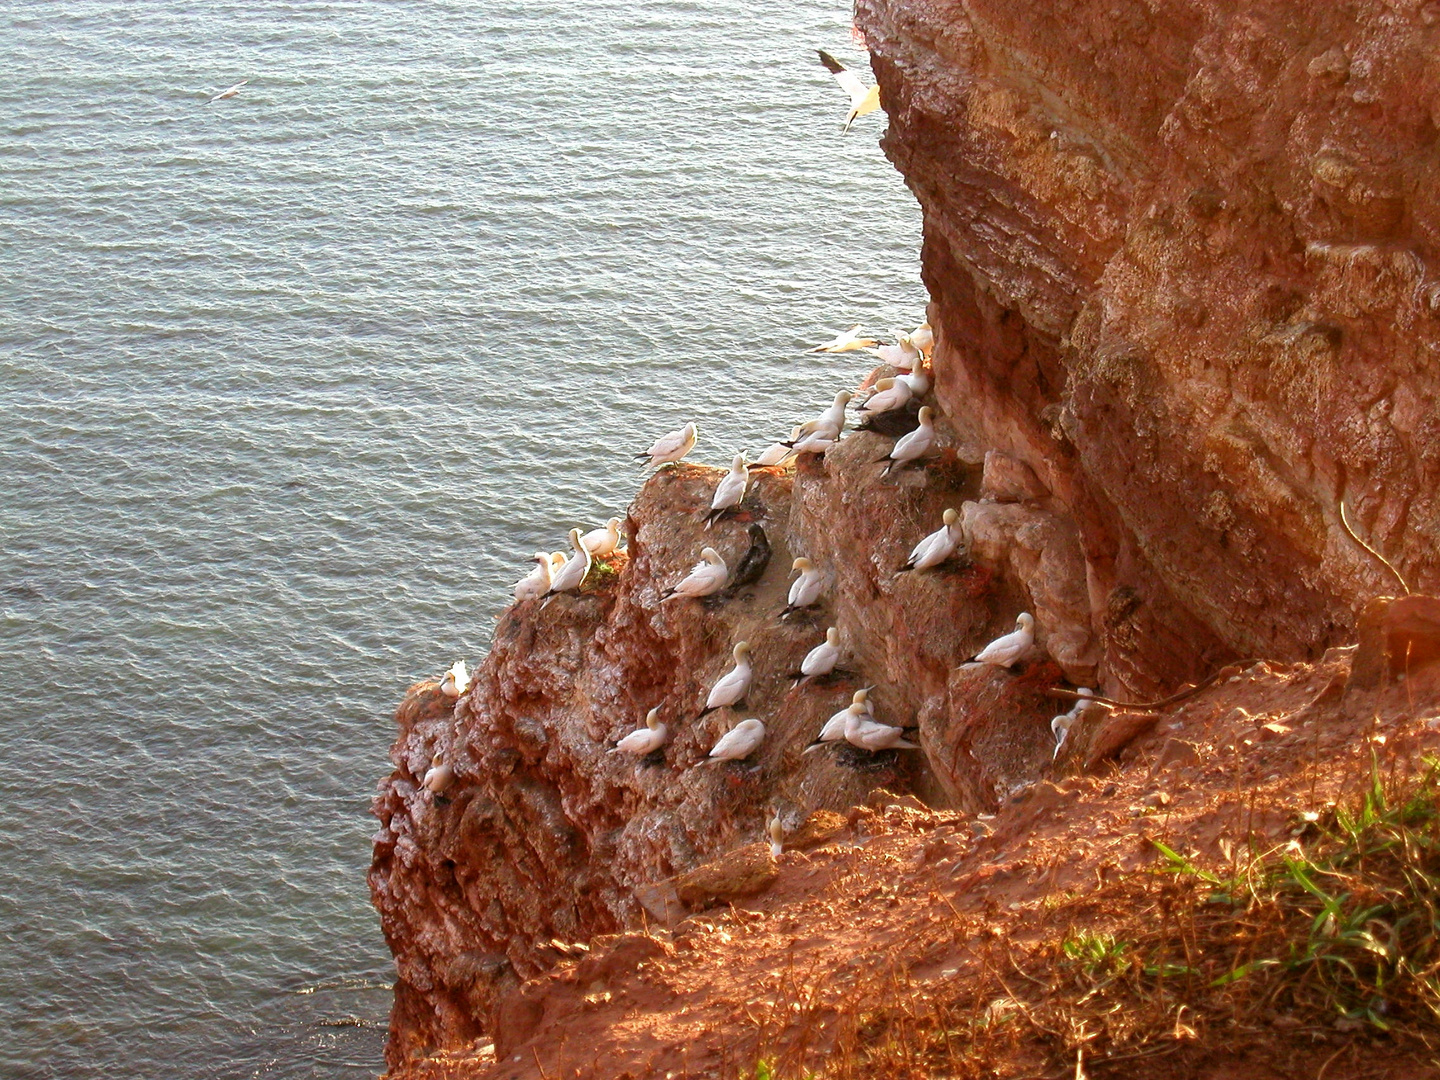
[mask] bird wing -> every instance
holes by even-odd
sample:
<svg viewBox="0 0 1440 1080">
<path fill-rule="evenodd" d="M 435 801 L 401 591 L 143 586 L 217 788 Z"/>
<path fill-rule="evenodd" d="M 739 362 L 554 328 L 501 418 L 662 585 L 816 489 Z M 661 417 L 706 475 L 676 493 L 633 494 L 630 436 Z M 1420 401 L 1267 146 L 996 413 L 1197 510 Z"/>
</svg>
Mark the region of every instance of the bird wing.
<svg viewBox="0 0 1440 1080">
<path fill-rule="evenodd" d="M 869 92 L 862 82 L 831 55 L 823 50 L 816 50 L 822 63 L 851 98 L 852 109 L 856 109 L 866 99 Z M 877 89 L 877 105 L 878 103 L 878 86 Z"/>
</svg>

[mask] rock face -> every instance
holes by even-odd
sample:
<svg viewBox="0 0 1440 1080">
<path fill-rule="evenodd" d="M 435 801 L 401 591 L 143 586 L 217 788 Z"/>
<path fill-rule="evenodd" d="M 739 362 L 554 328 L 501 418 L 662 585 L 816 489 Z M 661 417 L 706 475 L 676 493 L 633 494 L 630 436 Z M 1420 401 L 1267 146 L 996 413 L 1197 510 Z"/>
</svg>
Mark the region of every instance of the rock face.
<svg viewBox="0 0 1440 1080">
<path fill-rule="evenodd" d="M 1051 687 L 1085 684 L 1128 699 L 1158 696 L 1244 656 L 1304 660 L 1360 635 L 1375 638 L 1374 678 L 1433 644 L 1434 613 L 1420 604 L 1365 608 L 1395 580 L 1342 531 L 1341 500 L 1358 530 L 1416 589 L 1440 586 L 1433 539 L 1438 522 L 1440 279 L 1430 273 L 1437 229 L 1440 3 L 1369 0 L 1325 6 L 1293 0 L 1055 0 L 859 0 L 857 11 L 891 121 L 883 145 L 924 209 L 923 271 L 931 296 L 939 451 L 925 463 L 879 479 L 888 437 L 860 432 L 792 470 L 758 470 L 741 513 L 705 530 L 701 519 L 721 470 L 681 464 L 651 477 L 629 511 L 629 553 L 592 575 L 581 595 L 529 601 L 506 612 L 471 689 L 456 702 L 422 682 L 400 704 L 393 774 L 381 784 L 371 889 L 399 969 L 387 1060 L 398 1077 L 433 1053 L 536 1027 L 535 978 L 581 942 L 669 915 L 677 880 L 761 841 L 774 814 L 793 832 L 813 810 L 844 812 L 880 785 L 965 811 L 989 810 L 1015 786 L 1097 755 L 1082 738 L 1052 767 Z M 918 728 L 920 752 L 804 751 L 825 720 L 872 683 L 878 718 Z M 733 568 L 751 548 L 755 523 L 764 528 L 773 556 L 758 579 L 722 600 L 661 599 L 710 543 Z M 947 507 L 960 511 L 971 556 L 921 573 L 896 573 Z M 1014 671 L 964 663 L 1026 609 L 1036 615 L 1036 648 Z M 751 642 L 756 676 L 742 707 L 700 715 L 706 695 L 741 639 Z M 795 555 L 809 556 L 828 578 L 822 607 L 780 620 Z M 719 735 L 751 715 L 765 721 L 766 741 L 744 764 L 701 764 Z M 837 625 L 847 674 L 791 688 L 790 672 Z M 657 704 L 671 741 L 644 761 L 608 750 Z M 420 783 L 436 752 L 455 772 L 440 798 Z M 756 846 L 745 887 L 764 888 L 769 850 Z"/>
<path fill-rule="evenodd" d="M 924 270 L 937 337 L 937 394 L 946 412 L 980 444 L 1007 452 L 1035 472 L 1082 538 L 1091 615 L 1108 677 L 1138 693 L 1159 688 L 1226 655 L 1309 656 L 1350 636 L 1363 599 L 1394 584 L 1342 531 L 1338 509 L 1343 498 L 1361 533 L 1419 589 L 1436 587 L 1440 420 L 1435 411 L 1440 279 L 1433 270 L 1440 217 L 1435 109 L 1440 97 L 1440 4 L 1412 0 L 1316 5 L 1294 0 L 1014 3 L 1009 0 L 858 0 L 857 11 L 891 122 L 883 145 L 924 208 Z"/>
</svg>

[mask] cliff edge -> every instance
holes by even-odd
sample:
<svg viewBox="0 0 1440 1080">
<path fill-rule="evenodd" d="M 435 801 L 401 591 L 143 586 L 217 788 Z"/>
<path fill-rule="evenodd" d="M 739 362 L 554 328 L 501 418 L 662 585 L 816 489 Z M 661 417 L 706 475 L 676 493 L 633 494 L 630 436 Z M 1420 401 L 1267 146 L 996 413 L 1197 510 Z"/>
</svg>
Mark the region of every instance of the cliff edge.
<svg viewBox="0 0 1440 1080">
<path fill-rule="evenodd" d="M 938 441 L 927 461 L 883 478 L 876 463 L 894 439 L 861 431 L 792 467 L 756 470 L 741 511 L 706 529 L 702 516 L 722 471 L 680 463 L 648 478 L 627 514 L 627 552 L 591 574 L 580 594 L 519 603 L 502 616 L 491 653 L 459 700 L 421 682 L 401 702 L 393 774 L 381 784 L 371 890 L 399 969 L 387 1061 L 397 1077 L 490 1039 L 502 1053 L 531 1037 L 544 1016 L 533 989 L 599 935 L 674 925 L 733 886 L 685 878 L 763 840 L 776 817 L 788 841 L 856 823 L 855 808 L 908 793 L 915 807 L 965 820 L 1000 810 L 1038 781 L 1101 768 L 1157 722 L 1092 711 L 1055 755 L 1056 688 L 1095 686 L 1118 701 L 1160 697 L 1245 656 L 1295 666 L 1297 686 L 1356 638 L 1367 600 L 1397 590 L 1397 578 L 1347 534 L 1341 515 L 1417 589 L 1436 587 L 1436 365 L 1440 280 L 1429 272 L 1439 214 L 1434 183 L 1440 4 L 1360 2 L 1320 10 L 1298 1 L 1020 4 L 999 0 L 859 0 L 857 11 L 890 121 L 882 145 L 922 205 Z M 803 752 L 825 720 L 872 684 L 877 717 L 915 728 L 921 751 Z M 755 580 L 715 600 L 661 599 L 709 543 L 734 567 L 755 549 L 761 530 L 771 558 Z M 930 572 L 898 574 L 909 552 L 950 507 L 961 513 L 970 552 Z M 741 711 L 700 712 L 739 640 L 751 645 L 757 677 Z M 1036 616 L 1036 647 L 1014 670 L 964 664 L 1026 610 Z M 710 746 L 743 715 L 764 718 L 767 739 L 747 763 L 699 766 Z M 805 555 L 827 576 L 823 605 L 781 620 L 793 557 Z M 673 733 L 663 752 L 642 761 L 608 751 L 657 705 Z M 831 625 L 841 632 L 843 672 L 793 688 L 790 674 Z M 424 791 L 421 780 L 436 754 L 454 773 L 443 793 Z M 740 878 L 770 881 L 778 871 L 757 853 Z"/>
</svg>

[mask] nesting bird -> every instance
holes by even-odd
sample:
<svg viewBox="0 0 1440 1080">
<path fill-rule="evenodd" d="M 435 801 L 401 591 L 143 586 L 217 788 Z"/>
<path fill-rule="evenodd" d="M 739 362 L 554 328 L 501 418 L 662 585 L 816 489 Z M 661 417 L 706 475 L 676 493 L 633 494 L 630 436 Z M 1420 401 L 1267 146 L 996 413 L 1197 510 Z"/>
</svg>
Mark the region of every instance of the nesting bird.
<svg viewBox="0 0 1440 1080">
<path fill-rule="evenodd" d="M 828 743 L 844 742 L 846 726 L 851 717 L 873 719 L 873 711 L 868 700 L 868 693 L 871 688 L 865 688 L 855 692 L 850 705 L 832 715 L 823 727 L 815 740 L 805 748 L 806 752 Z"/>
<path fill-rule="evenodd" d="M 435 796 L 443 795 L 453 782 L 454 772 L 452 765 L 444 763 L 442 754 L 436 753 L 433 757 L 431 766 L 426 772 L 421 783 L 422 788 Z"/>
<path fill-rule="evenodd" d="M 897 377 L 879 379 L 875 384 L 874 391 L 859 407 L 859 412 L 865 417 L 906 407 L 914 394 L 910 383 Z"/>
<path fill-rule="evenodd" d="M 581 537 L 581 544 L 593 557 L 600 558 L 613 554 L 618 549 L 620 519 L 612 517 L 604 527 L 590 531 Z"/>
<path fill-rule="evenodd" d="M 807 351 L 814 353 L 840 353 L 876 347 L 879 341 L 860 335 L 861 324 L 856 324 L 847 331 L 839 333 L 831 340 Z"/>
<path fill-rule="evenodd" d="M 992 641 L 972 658 L 971 663 L 988 664 L 1001 667 L 1011 667 L 1029 651 L 1034 642 L 1034 617 L 1023 611 L 1017 618 L 1017 625 L 1015 630 Z"/>
<path fill-rule="evenodd" d="M 730 594 L 757 581 L 763 575 L 771 556 L 771 549 L 764 528 L 757 522 L 752 522 L 748 528 L 750 545 L 737 563 L 729 587 Z"/>
<path fill-rule="evenodd" d="M 456 661 L 443 675 L 439 685 L 441 691 L 448 697 L 457 698 L 466 692 L 470 683 L 470 677 L 467 671 L 465 661 L 461 659 Z"/>
<path fill-rule="evenodd" d="M 667 725 L 657 719 L 661 708 L 657 706 L 649 711 L 645 719 L 645 727 L 633 731 L 619 741 L 609 753 L 625 753 L 640 757 L 645 756 L 665 745 L 669 738 Z"/>
<path fill-rule="evenodd" d="M 880 107 L 880 93 L 878 83 L 867 86 L 855 75 L 824 50 L 817 50 L 820 60 L 850 98 L 850 107 L 842 131 L 847 132 L 854 120 L 860 116 L 867 115 Z"/>
<path fill-rule="evenodd" d="M 704 763 L 715 764 L 730 760 L 738 761 L 747 758 L 757 750 L 763 741 L 765 734 L 764 724 L 758 719 L 744 719 L 721 738 L 712 749 Z"/>
<path fill-rule="evenodd" d="M 1091 688 L 1081 687 L 1076 690 L 1080 696 L 1068 712 L 1054 717 L 1051 722 L 1051 728 L 1055 741 L 1055 745 L 1052 760 L 1058 759 L 1058 755 L 1065 742 L 1069 732 L 1077 720 L 1091 707 L 1097 704 L 1093 701 L 1094 692 Z"/>
<path fill-rule="evenodd" d="M 573 527 L 569 532 L 569 538 L 575 554 L 553 575 L 548 593 L 552 594 L 579 590 L 592 565 L 591 552 L 583 545 L 581 530 Z"/>
<path fill-rule="evenodd" d="M 896 574 L 908 571 L 921 571 L 939 565 L 960 549 L 964 538 L 960 515 L 955 509 L 946 509 L 943 514 L 943 523 L 941 527 L 921 540 L 912 551 L 907 562 Z"/>
<path fill-rule="evenodd" d="M 701 561 L 694 566 L 690 573 L 662 595 L 662 601 L 678 595 L 693 598 L 701 598 L 717 592 L 726 585 L 729 574 L 728 569 L 723 559 L 714 548 L 704 547 L 701 553 Z"/>
<path fill-rule="evenodd" d="M 846 742 L 859 748 L 874 752 L 890 749 L 920 749 L 919 745 L 904 739 L 906 729 L 881 723 L 863 716 L 852 707 L 847 712 L 843 736 Z"/>
<path fill-rule="evenodd" d="M 681 428 L 657 439 L 645 452 L 634 455 L 639 460 L 649 459 L 649 464 L 654 467 L 680 461 L 692 450 L 696 443 L 699 430 L 694 422 L 689 422 Z"/>
<path fill-rule="evenodd" d="M 801 434 L 801 425 L 795 425 L 790 433 L 789 442 L 776 442 L 762 452 L 753 463 L 753 467 L 771 467 L 783 465 L 795 456 L 795 452 L 789 444 L 799 439 Z"/>
<path fill-rule="evenodd" d="M 789 441 L 788 445 L 797 453 L 822 453 L 837 441 L 844 428 L 846 420 L 845 410 L 852 397 L 849 391 L 839 391 L 831 404 L 813 420 L 801 425 L 798 437 Z"/>
<path fill-rule="evenodd" d="M 932 328 L 926 320 L 915 328 L 909 336 L 910 342 L 923 354 L 928 356 L 933 349 L 935 340 Z"/>
<path fill-rule="evenodd" d="M 910 372 L 921 357 L 921 351 L 910 336 L 901 334 L 895 344 L 884 343 L 867 350 L 873 353 L 883 362 L 902 372 Z"/>
<path fill-rule="evenodd" d="M 800 575 L 792 585 L 789 591 L 786 608 L 781 612 L 781 618 L 785 618 L 796 610 L 811 607 L 818 603 L 823 587 L 823 577 L 821 571 L 807 558 L 802 556 L 795 559 L 792 564 L 792 570 L 800 571 Z"/>
<path fill-rule="evenodd" d="M 748 642 L 742 640 L 734 645 L 733 656 L 736 665 L 715 683 L 710 692 L 701 715 L 722 707 L 733 706 L 743 701 L 751 685 L 753 672 L 750 657 L 750 647 Z"/>
<path fill-rule="evenodd" d="M 705 518 L 707 530 L 715 521 L 731 510 L 740 505 L 748 488 L 749 474 L 744 454 L 740 453 L 735 456 L 730 470 L 717 484 L 711 503 L 710 509 Z"/>
<path fill-rule="evenodd" d="M 928 406 L 923 406 L 918 413 L 919 426 L 913 431 L 897 440 L 889 453 L 884 457 L 875 460 L 887 462 L 881 477 L 886 476 L 893 470 L 928 454 L 933 447 L 935 435 L 932 419 L 934 411 Z"/>
<path fill-rule="evenodd" d="M 828 675 L 835 670 L 840 656 L 838 628 L 832 626 L 826 630 L 825 640 L 810 651 L 802 661 L 799 672 L 795 674 L 792 689 L 806 679 Z"/>
<path fill-rule="evenodd" d="M 515 601 L 519 602 L 539 597 L 549 590 L 552 576 L 552 561 L 550 555 L 542 552 L 534 554 L 533 558 L 537 565 L 524 577 L 513 585 Z"/>
</svg>

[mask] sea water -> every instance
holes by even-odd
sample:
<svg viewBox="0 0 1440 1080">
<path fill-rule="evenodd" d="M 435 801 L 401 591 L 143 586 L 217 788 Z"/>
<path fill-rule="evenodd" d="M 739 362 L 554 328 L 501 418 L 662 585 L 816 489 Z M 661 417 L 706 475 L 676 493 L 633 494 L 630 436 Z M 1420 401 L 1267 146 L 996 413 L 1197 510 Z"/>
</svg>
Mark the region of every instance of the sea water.
<svg viewBox="0 0 1440 1080">
<path fill-rule="evenodd" d="M 840 133 L 846 98 L 814 56 L 823 46 L 870 77 L 843 4 L 573 0 L 186 4 L 175 0 L 0 1 L 0 697 L 0 1074 L 9 1077 L 363 1077 L 378 1073 L 393 968 L 366 890 L 372 789 L 389 770 L 390 713 L 407 685 L 464 657 L 476 663 L 531 551 L 563 548 L 566 529 L 621 515 L 641 476 L 629 455 L 690 418 L 702 429 L 692 460 L 725 465 L 736 450 L 757 452 L 851 383 L 867 362 L 802 351 L 856 321 L 883 333 L 921 318 L 917 207 L 877 147 L 883 113 Z M 232 99 L 206 102 L 240 78 L 250 80 Z"/>
</svg>

